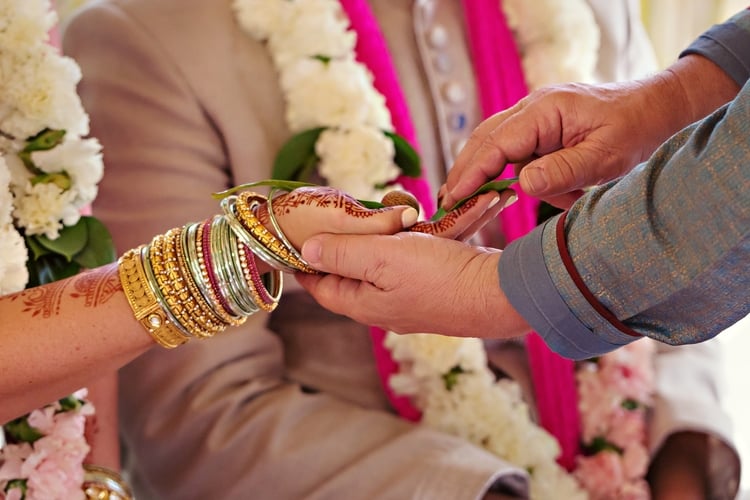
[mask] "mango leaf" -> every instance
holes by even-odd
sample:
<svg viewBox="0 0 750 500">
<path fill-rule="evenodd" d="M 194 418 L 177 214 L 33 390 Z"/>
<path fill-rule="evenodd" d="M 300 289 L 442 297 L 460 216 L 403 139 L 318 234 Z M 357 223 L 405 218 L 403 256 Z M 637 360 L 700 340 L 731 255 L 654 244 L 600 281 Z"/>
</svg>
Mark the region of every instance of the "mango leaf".
<svg viewBox="0 0 750 500">
<path fill-rule="evenodd" d="M 451 211 L 463 205 L 467 201 L 477 195 L 492 191 L 501 192 L 509 188 L 509 186 L 517 182 L 519 178 L 512 178 L 508 179 L 487 182 L 481 186 L 474 192 L 470 195 L 458 201 L 450 210 Z M 430 219 L 430 221 L 435 221 L 445 216 L 449 212 L 440 207 Z"/>
<path fill-rule="evenodd" d="M 72 259 L 83 268 L 92 269 L 113 262 L 116 258 L 115 250 L 111 235 L 105 226 L 96 218 L 89 216 L 84 216 L 80 219 L 84 221 L 88 234 L 88 240 L 84 248 Z"/>
<path fill-rule="evenodd" d="M 403 137 L 395 133 L 384 131 L 385 135 L 389 137 L 394 142 L 395 152 L 394 161 L 402 171 L 404 175 L 411 177 L 419 177 L 421 174 L 421 161 L 419 155 Z"/>
<path fill-rule="evenodd" d="M 57 254 L 64 256 L 68 261 L 72 261 L 73 257 L 81 251 L 87 243 L 88 239 L 88 230 L 86 222 L 82 216 L 74 226 L 64 226 L 56 239 L 52 240 L 43 235 L 36 235 L 37 242 L 45 248 Z"/>
<path fill-rule="evenodd" d="M 257 187 L 267 186 L 287 191 L 292 191 L 299 188 L 316 186 L 316 184 L 303 182 L 277 179 L 269 179 L 266 180 L 242 184 L 217 193 L 213 193 L 212 196 L 215 199 L 220 200 L 238 192 Z"/>
<path fill-rule="evenodd" d="M 315 150 L 315 144 L 321 134 L 326 128 L 320 127 L 301 132 L 288 140 L 279 151 L 275 159 L 272 172 L 273 179 L 292 180 L 299 179 L 300 170 L 307 164 L 311 157 L 316 157 Z"/>
</svg>

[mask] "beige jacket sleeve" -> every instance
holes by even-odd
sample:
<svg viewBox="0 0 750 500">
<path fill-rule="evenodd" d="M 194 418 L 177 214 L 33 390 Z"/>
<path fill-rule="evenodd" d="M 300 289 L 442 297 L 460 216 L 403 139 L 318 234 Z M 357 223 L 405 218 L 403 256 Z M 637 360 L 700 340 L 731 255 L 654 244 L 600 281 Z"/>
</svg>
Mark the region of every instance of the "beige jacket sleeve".
<svg viewBox="0 0 750 500">
<path fill-rule="evenodd" d="M 266 325 L 267 316 L 255 315 L 246 325 L 206 342 L 196 341 L 172 351 L 155 348 L 121 371 L 121 426 L 127 446 L 136 453 L 139 471 L 159 498 L 388 499 L 476 499 L 501 475 L 524 488 L 524 473 L 462 440 L 414 426 L 382 410 L 369 409 L 321 392 L 308 393 L 289 380 L 281 341 Z M 65 33 L 64 50 L 78 61 L 84 71 L 80 92 L 91 117 L 92 133 L 104 144 L 105 174 L 94 209 L 112 231 L 119 252 L 149 240 L 156 233 L 218 212 L 218 206 L 209 194 L 233 184 L 268 177 L 271 154 L 280 141 L 281 115 L 272 123 L 262 106 L 272 106 L 278 95 L 273 74 L 262 73 L 270 67 L 259 49 L 233 35 L 229 8 L 217 0 L 147 1 L 141 2 L 97 3 L 72 20 Z M 265 99 L 250 101 L 239 92 L 238 73 L 244 71 L 243 84 L 269 86 Z M 174 61 L 175 50 L 193 50 L 195 65 Z M 229 129 L 223 124 L 224 117 L 234 112 L 248 116 Z M 254 70 L 236 69 L 234 65 L 252 67 L 242 56 L 257 57 L 259 72 L 248 81 Z M 222 66 L 211 59 L 234 58 Z M 196 22 L 186 21 L 189 9 Z M 213 81 L 213 91 L 206 90 L 208 80 Z"/>
</svg>

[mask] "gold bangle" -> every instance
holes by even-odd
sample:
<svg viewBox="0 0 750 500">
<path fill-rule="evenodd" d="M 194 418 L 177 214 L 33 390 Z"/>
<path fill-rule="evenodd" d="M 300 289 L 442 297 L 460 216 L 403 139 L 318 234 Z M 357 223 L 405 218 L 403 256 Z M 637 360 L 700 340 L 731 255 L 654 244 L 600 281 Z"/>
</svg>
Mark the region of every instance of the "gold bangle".
<svg viewBox="0 0 750 500">
<path fill-rule="evenodd" d="M 125 292 L 126 297 L 135 317 L 157 343 L 166 348 L 175 348 L 189 340 L 168 317 L 166 312 L 159 302 L 150 287 L 146 278 L 141 259 L 141 246 L 125 253 L 118 261 L 118 270 L 121 283 Z"/>
<path fill-rule="evenodd" d="M 188 265 L 186 253 L 186 248 L 184 239 L 186 231 L 184 229 L 175 238 L 175 251 L 178 267 L 180 268 L 184 283 L 186 284 L 188 291 L 194 299 L 200 313 L 200 317 L 205 317 L 208 324 L 214 324 L 223 325 L 224 328 L 231 323 L 216 311 L 220 309 L 220 304 L 214 304 L 219 307 L 213 307 L 206 297 L 202 294 L 197 285 Z"/>
<path fill-rule="evenodd" d="M 89 464 L 84 464 L 84 471 L 83 491 L 87 500 L 133 500 L 134 496 L 131 490 L 118 473 L 107 468 Z"/>
<path fill-rule="evenodd" d="M 238 215 L 241 222 L 253 238 L 273 253 L 276 257 L 296 270 L 311 274 L 318 274 L 319 272 L 311 267 L 301 260 L 296 257 L 292 251 L 263 225 L 250 208 L 249 204 L 252 199 L 259 196 L 253 193 L 245 192 L 239 195 L 236 206 Z"/>
<path fill-rule="evenodd" d="M 191 334 L 200 338 L 209 338 L 222 331 L 226 328 L 226 323 L 216 324 L 201 314 L 195 314 L 198 308 L 194 297 L 190 294 L 178 265 L 175 246 L 175 240 L 181 229 L 174 228 L 163 235 L 156 236 L 151 244 L 149 258 L 159 288 L 170 311 L 186 330 Z"/>
</svg>

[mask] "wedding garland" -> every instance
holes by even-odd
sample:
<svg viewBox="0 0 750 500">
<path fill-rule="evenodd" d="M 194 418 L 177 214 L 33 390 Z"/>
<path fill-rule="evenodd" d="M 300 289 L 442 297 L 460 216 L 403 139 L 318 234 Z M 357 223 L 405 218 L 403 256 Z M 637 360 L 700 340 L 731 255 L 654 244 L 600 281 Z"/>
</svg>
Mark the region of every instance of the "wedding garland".
<svg viewBox="0 0 750 500">
<path fill-rule="evenodd" d="M 295 139 L 306 134 L 313 140 L 319 174 L 331 185 L 344 190 L 358 198 L 374 200 L 400 174 L 394 163 L 394 145 L 383 132 L 394 129 L 383 97 L 373 86 L 373 76 L 355 58 L 356 33 L 351 31 L 338 0 L 234 0 L 234 5 L 241 28 L 255 39 L 265 42 L 278 72 L 286 105 L 286 121 Z M 560 447 L 554 438 L 533 422 L 516 381 L 497 380 L 487 366 L 486 354 L 481 340 L 425 334 L 400 336 L 390 333 L 385 342 L 400 370 L 388 381 L 395 392 L 410 396 L 422 415 L 422 424 L 466 439 L 529 472 L 532 498 L 587 498 L 577 481 L 555 462 Z M 630 348 L 585 365 L 579 374 L 584 440 L 592 457 L 581 457 L 575 476 L 594 498 L 603 498 L 613 491 L 625 494 L 642 491 L 645 459 L 643 413 L 649 398 L 648 356 L 631 354 Z M 583 0 L 573 3 L 547 0 L 541 12 L 538 3 L 515 0 L 502 3 L 517 37 L 529 86 L 533 88 L 557 81 L 592 81 L 598 46 L 598 30 L 591 11 Z M 631 394 L 631 378 L 617 375 L 640 373 L 638 394 Z M 601 472 L 618 471 L 603 484 Z M 595 403 L 603 393 L 609 406 Z"/>
<path fill-rule="evenodd" d="M 75 90 L 81 74 L 76 62 L 60 55 L 48 42 L 48 34 L 58 20 L 48 0 L 0 0 L 0 296 L 76 274 L 82 267 L 94 267 L 113 260 L 114 252 L 109 235 L 95 218 L 81 216 L 81 210 L 93 201 L 103 172 L 99 141 L 82 137 L 88 134 L 88 117 Z M 84 475 L 82 463 L 89 450 L 84 435 L 86 417 L 95 413 L 83 390 L 5 424 L 0 430 L 5 432 L 5 447 L 0 431 L 0 499 L 67 499 L 84 498 L 82 487 Z"/>
</svg>

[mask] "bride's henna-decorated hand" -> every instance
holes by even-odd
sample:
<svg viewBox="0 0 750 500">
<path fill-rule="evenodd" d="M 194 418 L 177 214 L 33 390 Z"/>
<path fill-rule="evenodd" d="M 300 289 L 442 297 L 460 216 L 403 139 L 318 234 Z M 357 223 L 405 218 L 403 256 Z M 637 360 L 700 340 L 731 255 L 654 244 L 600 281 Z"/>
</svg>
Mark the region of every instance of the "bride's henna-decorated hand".
<svg viewBox="0 0 750 500">
<path fill-rule="evenodd" d="M 315 235 L 324 233 L 343 234 L 394 234 L 414 225 L 417 221 L 418 215 L 415 209 L 404 205 L 372 209 L 368 209 L 353 197 L 337 189 L 324 186 L 311 186 L 298 188 L 290 192 L 274 196 L 271 201 L 271 207 L 281 230 L 295 248 L 300 249 L 304 241 Z M 262 204 L 258 210 L 258 218 L 268 229 L 275 233 L 268 212 L 268 204 Z"/>
</svg>

